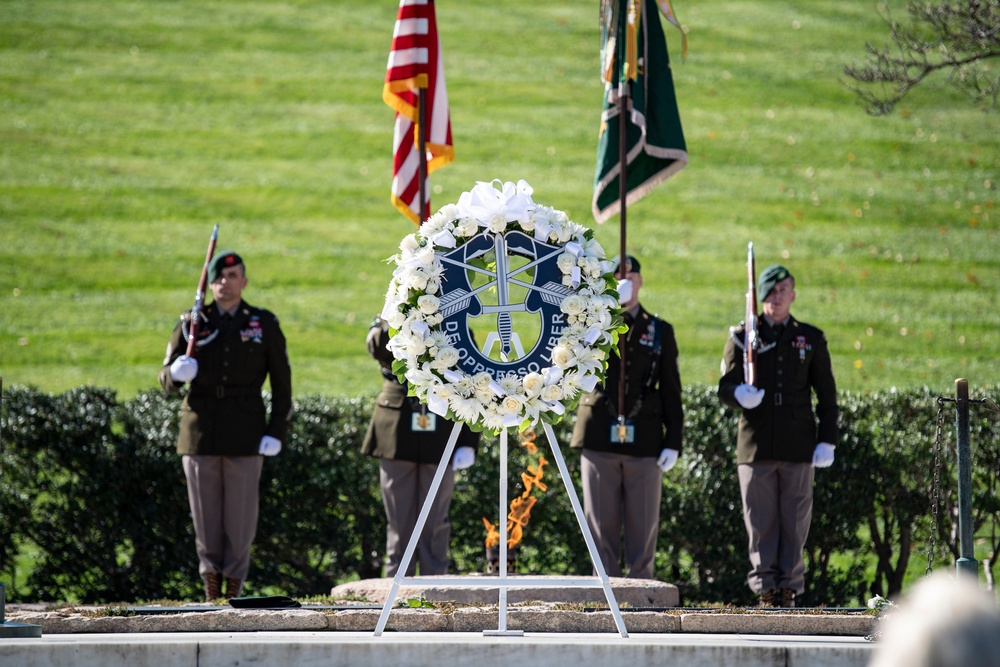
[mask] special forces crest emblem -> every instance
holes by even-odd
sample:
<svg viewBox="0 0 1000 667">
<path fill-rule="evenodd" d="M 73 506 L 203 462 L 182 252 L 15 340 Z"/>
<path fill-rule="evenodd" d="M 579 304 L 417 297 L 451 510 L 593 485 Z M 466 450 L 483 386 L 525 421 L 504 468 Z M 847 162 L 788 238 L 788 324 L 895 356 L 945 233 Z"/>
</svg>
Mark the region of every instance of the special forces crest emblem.
<svg viewBox="0 0 1000 667">
<path fill-rule="evenodd" d="M 401 244 L 382 315 L 390 323 L 390 348 L 396 361 L 392 369 L 433 412 L 476 428 L 497 431 L 510 426 L 527 427 L 539 419 L 555 422 L 604 377 L 608 357 L 623 325 L 612 270 L 591 231 L 571 221 L 563 212 L 534 203 L 530 186 L 523 183 L 481 183 L 427 220 L 418 233 L 406 237 Z"/>
<path fill-rule="evenodd" d="M 551 353 L 566 325 L 566 318 L 560 307 L 563 299 L 572 293 L 572 289 L 561 282 L 562 275 L 556 262 L 562 248 L 538 241 L 520 230 L 502 234 L 481 233 L 462 246 L 440 256 L 443 266 L 441 304 L 442 328 L 451 344 L 460 351 L 459 368 L 470 374 L 486 372 L 495 378 L 511 375 L 524 376 L 551 366 Z M 476 347 L 473 327 L 477 319 L 495 318 L 493 328 L 486 322 L 481 323 L 488 331 L 481 348 Z M 534 314 L 539 317 L 533 328 L 530 321 L 515 330 L 514 321 L 517 314 Z M 493 270 L 482 268 L 471 262 L 492 252 Z M 523 331 L 539 331 L 533 342 L 522 340 Z M 516 302 L 512 297 L 517 290 L 527 293 Z M 517 258 L 528 260 L 519 266 L 512 265 Z M 474 288 L 478 276 L 486 280 Z M 484 296 L 493 297 L 486 302 Z"/>
</svg>

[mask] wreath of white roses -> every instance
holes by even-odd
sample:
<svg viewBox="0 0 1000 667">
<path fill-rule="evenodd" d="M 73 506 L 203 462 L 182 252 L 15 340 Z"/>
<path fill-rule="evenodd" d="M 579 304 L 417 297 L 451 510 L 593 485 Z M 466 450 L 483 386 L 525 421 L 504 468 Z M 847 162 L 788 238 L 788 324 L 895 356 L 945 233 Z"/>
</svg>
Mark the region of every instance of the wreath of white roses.
<svg viewBox="0 0 1000 667">
<path fill-rule="evenodd" d="M 388 259 L 396 266 L 386 294 L 382 317 L 389 325 L 394 375 L 409 383 L 409 394 L 418 397 L 434 414 L 468 424 L 472 429 L 496 432 L 508 427 L 527 428 L 541 419 L 554 424 L 575 407 L 582 396 L 604 380 L 609 355 L 617 352 L 618 334 L 625 331 L 613 269 L 591 230 L 570 220 L 565 212 L 532 202 L 532 189 L 523 179 L 517 183 L 480 182 L 470 191 L 462 194 L 457 204 L 446 204 L 414 233 L 401 240 L 399 253 Z M 532 236 L 538 241 L 563 249 L 557 261 L 567 293 L 559 305 L 566 322 L 557 341 L 548 352 L 551 366 L 521 375 L 510 373 L 496 377 L 484 370 L 471 375 L 460 368 L 460 353 L 440 326 L 443 320 L 440 299 L 444 269 L 440 256 L 465 244 L 480 233 L 492 237 L 518 230 Z"/>
</svg>

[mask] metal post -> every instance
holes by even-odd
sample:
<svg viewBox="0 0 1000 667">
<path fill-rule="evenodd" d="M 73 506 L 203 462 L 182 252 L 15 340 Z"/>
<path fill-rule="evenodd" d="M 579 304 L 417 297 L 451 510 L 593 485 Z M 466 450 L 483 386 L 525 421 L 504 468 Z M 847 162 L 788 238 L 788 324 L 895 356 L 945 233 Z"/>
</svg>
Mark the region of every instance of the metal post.
<svg viewBox="0 0 1000 667">
<path fill-rule="evenodd" d="M 958 574 L 965 574 L 978 578 L 978 563 L 974 557 L 972 506 L 972 469 L 970 443 L 969 408 L 969 399 L 968 380 L 959 378 L 955 380 L 956 392 L 956 414 L 959 516 L 960 556 L 956 564 Z"/>
<path fill-rule="evenodd" d="M 0 639 L 11 638 L 40 638 L 42 635 L 42 629 L 40 625 L 9 622 L 5 620 L 5 586 L 0 582 Z"/>
<path fill-rule="evenodd" d="M 507 562 L 508 537 L 507 524 L 508 466 L 508 429 L 504 428 L 500 434 L 500 471 L 499 488 L 500 492 L 499 501 L 499 528 L 500 534 L 498 567 L 499 571 L 498 630 L 483 630 L 483 636 L 514 636 L 519 637 L 524 635 L 523 630 L 511 630 L 507 628 L 507 609 L 508 595 L 507 588 L 511 585 L 508 581 Z"/>
</svg>

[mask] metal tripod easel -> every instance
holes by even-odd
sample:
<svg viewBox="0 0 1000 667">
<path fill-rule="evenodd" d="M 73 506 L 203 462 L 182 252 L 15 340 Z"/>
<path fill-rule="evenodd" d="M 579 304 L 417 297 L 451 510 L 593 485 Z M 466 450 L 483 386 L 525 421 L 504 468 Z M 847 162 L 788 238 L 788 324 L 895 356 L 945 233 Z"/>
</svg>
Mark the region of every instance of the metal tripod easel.
<svg viewBox="0 0 1000 667">
<path fill-rule="evenodd" d="M 483 630 L 484 636 L 523 636 L 523 630 L 511 630 L 507 628 L 507 589 L 513 587 L 559 587 L 602 588 L 621 637 L 626 638 L 628 634 L 607 575 L 600 558 L 591 532 L 584 516 L 582 508 L 551 425 L 543 422 L 543 427 L 583 536 L 597 576 L 562 579 L 539 577 L 508 577 L 505 564 L 507 556 L 507 476 L 508 434 L 506 428 L 500 432 L 500 470 L 499 527 L 500 533 L 499 550 L 499 579 L 485 582 L 480 579 L 463 578 L 451 579 L 428 577 L 405 577 L 427 518 L 456 445 L 463 424 L 455 423 L 413 531 L 388 594 L 375 630 L 375 636 L 381 636 L 401 585 L 406 584 L 499 588 L 499 613 L 497 630 Z"/>
</svg>

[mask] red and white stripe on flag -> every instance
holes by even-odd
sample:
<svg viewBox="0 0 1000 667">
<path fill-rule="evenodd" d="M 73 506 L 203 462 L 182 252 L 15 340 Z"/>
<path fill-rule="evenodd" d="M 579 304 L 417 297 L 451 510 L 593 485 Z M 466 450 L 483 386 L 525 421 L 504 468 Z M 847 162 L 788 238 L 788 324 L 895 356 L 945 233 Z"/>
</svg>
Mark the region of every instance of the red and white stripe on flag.
<svg viewBox="0 0 1000 667">
<path fill-rule="evenodd" d="M 393 145 L 394 162 L 391 201 L 405 215 L 419 225 L 421 208 L 419 200 L 419 156 L 417 128 L 418 116 L 418 89 L 424 89 L 426 100 L 426 148 L 427 174 L 452 161 L 454 156 L 450 122 L 450 115 L 436 24 L 433 0 L 401 0 L 388 61 L 383 100 L 396 111 Z M 429 187 L 425 187 L 425 194 L 429 208 Z"/>
</svg>

